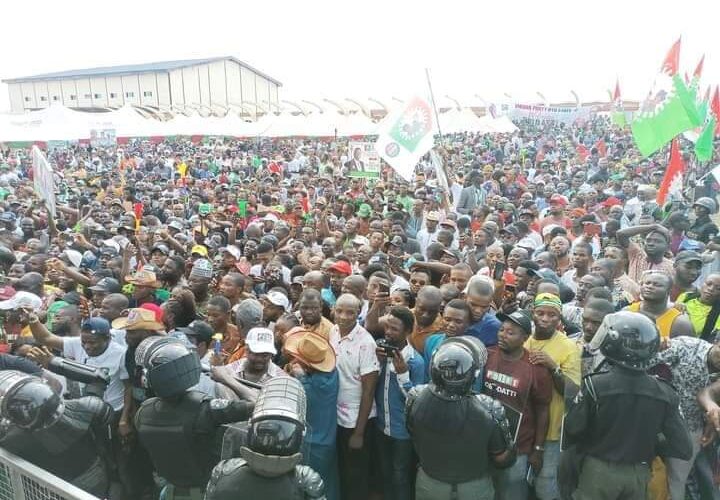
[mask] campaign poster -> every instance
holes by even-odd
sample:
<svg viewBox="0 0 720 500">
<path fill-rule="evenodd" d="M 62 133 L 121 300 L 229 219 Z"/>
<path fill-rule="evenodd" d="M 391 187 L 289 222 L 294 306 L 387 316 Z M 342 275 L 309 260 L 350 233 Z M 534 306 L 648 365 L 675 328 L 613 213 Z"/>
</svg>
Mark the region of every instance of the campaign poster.
<svg viewBox="0 0 720 500">
<path fill-rule="evenodd" d="M 347 171 L 348 177 L 380 178 L 381 166 L 380 158 L 375 149 L 374 143 L 369 142 L 349 141 L 348 161 L 344 165 Z"/>
</svg>

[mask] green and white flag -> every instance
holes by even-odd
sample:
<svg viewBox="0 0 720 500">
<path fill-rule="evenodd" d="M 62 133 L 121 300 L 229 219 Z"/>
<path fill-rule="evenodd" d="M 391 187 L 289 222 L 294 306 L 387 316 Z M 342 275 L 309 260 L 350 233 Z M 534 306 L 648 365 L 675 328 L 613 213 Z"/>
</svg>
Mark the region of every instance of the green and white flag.
<svg viewBox="0 0 720 500">
<path fill-rule="evenodd" d="M 378 126 L 378 138 L 375 144 L 375 149 L 380 157 L 386 162 L 406 181 L 412 182 L 415 167 L 421 158 L 432 148 L 437 127 L 430 103 L 426 100 L 419 97 L 413 97 L 402 104 L 385 118 Z"/>
<path fill-rule="evenodd" d="M 717 85 L 710 103 L 705 102 L 705 106 L 706 114 L 704 126 L 695 143 L 695 153 L 699 162 L 707 162 L 711 160 L 713 155 L 714 141 L 716 136 L 720 130 L 720 126 L 718 123 L 720 111 L 720 97 Z"/>
<path fill-rule="evenodd" d="M 647 157 L 659 150 L 679 134 L 698 126 L 702 123 L 697 107 L 695 92 L 686 85 L 679 73 L 680 38 L 671 49 L 666 57 L 653 90 L 643 104 L 637 117 L 631 125 L 634 140 L 641 154 Z"/>
</svg>

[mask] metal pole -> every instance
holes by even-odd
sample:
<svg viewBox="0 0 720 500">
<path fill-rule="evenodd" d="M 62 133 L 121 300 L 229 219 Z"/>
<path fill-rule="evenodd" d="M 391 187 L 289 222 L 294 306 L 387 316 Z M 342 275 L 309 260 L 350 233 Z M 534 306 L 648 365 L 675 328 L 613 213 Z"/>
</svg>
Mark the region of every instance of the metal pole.
<svg viewBox="0 0 720 500">
<path fill-rule="evenodd" d="M 440 136 L 441 142 L 442 144 L 443 136 L 441 129 L 439 119 L 439 114 L 436 105 L 433 92 L 428 68 L 425 69 L 426 77 L 430 93 L 431 101 L 433 108 L 435 116 L 438 129 L 438 133 Z"/>
</svg>

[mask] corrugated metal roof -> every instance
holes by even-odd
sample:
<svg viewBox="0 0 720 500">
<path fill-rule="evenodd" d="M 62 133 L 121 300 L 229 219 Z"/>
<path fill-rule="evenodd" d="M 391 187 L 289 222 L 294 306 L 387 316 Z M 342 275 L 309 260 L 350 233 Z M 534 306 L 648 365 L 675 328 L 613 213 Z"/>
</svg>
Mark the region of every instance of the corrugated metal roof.
<svg viewBox="0 0 720 500">
<path fill-rule="evenodd" d="M 82 69 L 48 73 L 17 78 L 1 80 L 5 83 L 15 83 L 31 81 L 67 79 L 85 77 L 113 76 L 162 71 L 168 71 L 185 67 L 225 60 L 231 60 L 251 70 L 266 79 L 281 87 L 282 84 L 268 75 L 233 57 L 228 56 L 220 57 L 158 62 L 142 64 L 127 65 Z"/>
</svg>

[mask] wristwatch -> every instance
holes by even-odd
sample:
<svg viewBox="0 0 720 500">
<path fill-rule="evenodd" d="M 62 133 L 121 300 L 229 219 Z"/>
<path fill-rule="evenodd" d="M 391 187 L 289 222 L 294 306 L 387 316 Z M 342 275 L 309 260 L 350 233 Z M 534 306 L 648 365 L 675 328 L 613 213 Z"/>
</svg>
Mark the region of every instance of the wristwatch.
<svg viewBox="0 0 720 500">
<path fill-rule="evenodd" d="M 536 451 L 544 452 L 544 447 L 540 445 L 535 445 L 534 448 L 535 452 Z"/>
</svg>

